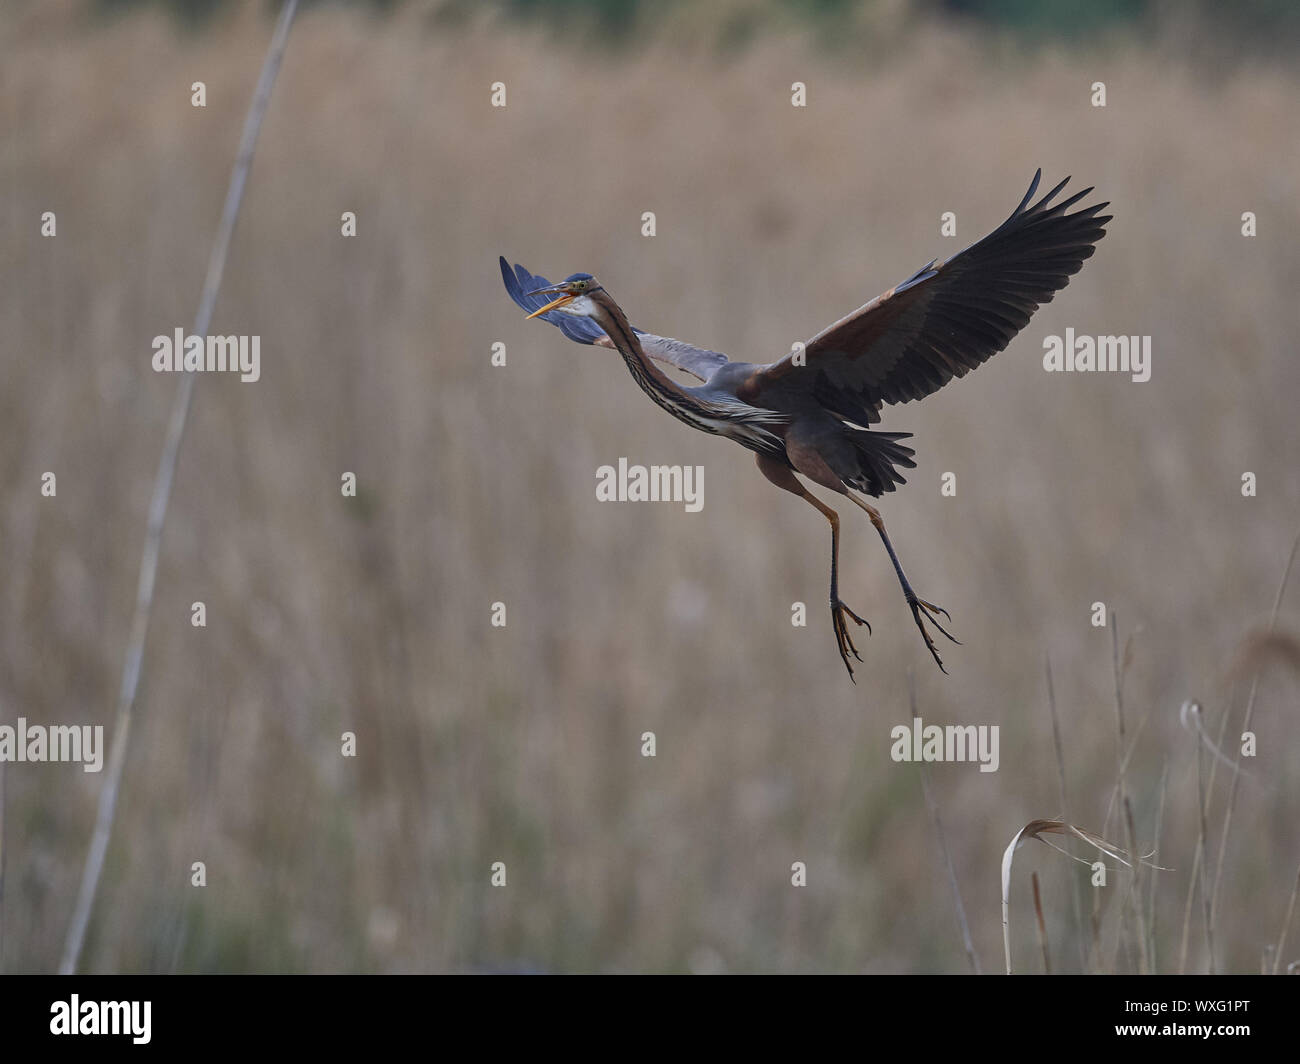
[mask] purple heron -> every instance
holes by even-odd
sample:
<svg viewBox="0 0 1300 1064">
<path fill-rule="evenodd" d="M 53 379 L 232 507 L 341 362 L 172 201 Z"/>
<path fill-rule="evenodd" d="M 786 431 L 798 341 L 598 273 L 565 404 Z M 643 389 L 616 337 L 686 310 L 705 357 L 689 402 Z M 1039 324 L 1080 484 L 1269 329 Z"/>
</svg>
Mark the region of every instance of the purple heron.
<svg viewBox="0 0 1300 1064">
<path fill-rule="evenodd" d="M 946 260 L 933 260 L 905 280 L 828 327 L 779 360 L 764 365 L 731 361 L 723 354 L 635 329 L 606 289 L 591 274 L 577 273 L 556 284 L 499 260 L 507 293 L 530 314 L 558 326 L 571 340 L 617 350 L 643 392 L 674 417 L 702 431 L 725 436 L 756 453 L 759 470 L 775 485 L 805 500 L 826 518 L 831 526 L 830 607 L 839 653 L 852 679 L 851 655 L 861 661 L 847 623 L 867 624 L 838 594 L 839 515 L 807 489 L 795 474 L 846 497 L 865 512 L 882 539 L 914 619 L 935 662 L 947 672 L 925 621 L 957 644 L 938 617 L 952 621 L 945 609 L 917 596 L 908 581 L 878 511 L 856 493 L 877 497 L 906 482 L 898 467 L 914 468 L 913 449 L 899 442 L 911 433 L 869 431 L 867 426 L 879 422 L 881 406 L 924 398 L 1005 348 L 1038 308 L 1065 287 L 1105 234 L 1105 202 L 1067 213 L 1092 187 L 1053 205 L 1068 177 L 1031 206 L 1042 174 L 1039 170 L 1018 207 L 1004 223 L 982 239 Z M 704 381 L 700 386 L 683 386 L 654 364 L 657 359 Z"/>
</svg>

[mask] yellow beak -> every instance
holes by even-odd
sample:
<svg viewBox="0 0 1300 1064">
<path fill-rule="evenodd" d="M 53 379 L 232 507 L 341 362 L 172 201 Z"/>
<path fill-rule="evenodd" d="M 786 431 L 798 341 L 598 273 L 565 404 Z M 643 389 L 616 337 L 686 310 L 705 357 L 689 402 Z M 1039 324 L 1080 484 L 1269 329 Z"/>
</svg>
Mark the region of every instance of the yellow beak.
<svg viewBox="0 0 1300 1064">
<path fill-rule="evenodd" d="M 531 319 L 543 314 L 553 309 L 571 302 L 575 297 L 570 294 L 562 294 L 556 298 L 535 311 L 527 315 L 527 319 Z"/>
</svg>

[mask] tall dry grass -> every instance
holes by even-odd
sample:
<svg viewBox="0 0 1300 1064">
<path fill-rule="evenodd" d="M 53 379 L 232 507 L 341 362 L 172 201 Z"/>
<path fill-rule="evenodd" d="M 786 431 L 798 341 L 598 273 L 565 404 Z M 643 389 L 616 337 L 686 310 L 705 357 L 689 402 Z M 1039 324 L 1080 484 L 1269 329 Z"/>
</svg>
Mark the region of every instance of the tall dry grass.
<svg viewBox="0 0 1300 1064">
<path fill-rule="evenodd" d="M 1179 725 L 1178 706 L 1196 697 L 1232 752 L 1250 682 L 1225 679 L 1242 638 L 1263 627 L 1298 518 L 1294 74 L 1265 67 L 1208 73 L 1165 53 L 1019 54 L 922 27 L 862 60 L 824 57 L 795 32 L 725 59 L 677 34 L 609 58 L 501 26 L 442 29 L 413 14 L 381 22 L 328 9 L 301 17 L 281 74 L 212 328 L 262 336 L 262 381 L 200 380 L 169 519 L 133 747 L 85 962 L 91 970 L 431 970 L 524 966 L 558 970 L 969 970 L 945 864 L 950 860 L 984 971 L 999 967 L 998 857 L 1021 824 L 1062 811 L 1042 662 L 1050 655 L 1072 820 L 1101 831 L 1117 781 L 1111 634 L 1088 625 L 1091 603 L 1104 600 L 1135 634 L 1123 690 L 1133 742 L 1123 773 L 1138 849 L 1160 832 L 1159 873 L 1147 871 L 1156 968 L 1172 968 L 1200 833 L 1196 739 Z M 25 5 L 0 16 L 1 258 L 0 716 L 110 724 L 148 499 L 173 384 L 149 369 L 150 339 L 189 321 L 268 25 L 257 6 L 195 37 L 150 14 L 87 25 L 74 5 Z M 955 244 L 939 237 L 939 212 L 956 210 L 961 243 L 1005 218 L 1037 166 L 1097 186 L 1116 216 L 1095 258 L 1004 355 L 922 404 L 887 410 L 884 428 L 916 432 L 919 469 L 882 510 L 917 590 L 951 609 L 959 639 L 941 676 L 924 653 L 872 529 L 845 519 L 842 594 L 875 625 L 856 690 L 840 668 L 824 609 L 826 530 L 814 513 L 770 488 L 736 447 L 689 432 L 644 401 L 617 360 L 522 319 L 499 288 L 498 252 L 552 275 L 592 269 L 640 325 L 754 359 L 770 358 Z M 1214 918 L 1216 970 L 1254 970 L 1279 933 L 1296 876 L 1295 677 L 1265 668 L 1252 712 L 1261 751 L 1237 797 Z M 72 908 L 100 781 L 71 766 L 6 766 L 5 971 L 53 968 Z M 1000 725 L 1002 769 L 933 765 L 929 783 L 948 849 L 939 850 L 916 768 L 889 761 L 889 727 L 909 718 L 909 672 L 926 721 Z M 1054 970 L 1081 967 L 1071 896 L 1082 868 L 1043 849 L 1016 858 L 1017 971 L 1036 966 L 1030 874 L 1036 870 Z M 1040 368 L 1042 336 L 1066 329 L 1154 336 L 1152 381 L 1048 376 Z M 705 510 L 595 503 L 594 471 L 618 459 L 705 465 Z M 1139 968 L 1128 880 L 1104 893 L 1081 888 L 1109 970 Z M 1207 968 L 1204 933 L 1194 924 L 1187 967 Z M 342 731 L 357 732 L 361 757 L 339 758 Z M 809 83 L 809 108 L 789 107 L 793 80 Z M 208 82 L 209 107 L 189 107 L 192 81 Z M 342 471 L 358 473 L 360 497 L 340 498 Z M 789 625 L 793 600 L 810 603 L 808 628 Z M 509 108 L 487 106 L 495 80 L 508 83 Z M 1258 212 L 1259 236 L 1239 236 L 1241 211 Z M 358 212 L 359 236 L 338 236 L 343 210 Z M 1088 106 L 1094 80 L 1108 82 L 1109 107 Z M 1281 606 L 1279 630 L 1298 627 L 1294 596 Z M 58 212 L 58 238 L 38 234 L 43 210 Z M 487 886 L 495 860 L 508 863 L 509 887 Z M 58 472 L 58 498 L 40 498 L 43 471 Z M 658 236 L 639 236 L 642 211 L 657 211 Z M 490 367 L 492 342 L 508 344 L 508 368 Z M 1258 474 L 1258 497 L 1240 497 L 1242 471 Z M 957 498 L 939 496 L 942 472 L 958 474 Z M 207 862 L 208 887 L 188 885 L 195 860 Z M 658 757 L 640 757 L 642 732 L 657 733 Z M 789 885 L 795 860 L 808 863 L 809 886 Z M 207 629 L 188 624 L 196 600 L 208 604 Z M 487 623 L 496 600 L 509 609 L 504 631 Z M 1121 844 L 1128 830 L 1119 808 L 1106 829 Z M 1220 806 L 1205 841 L 1217 861 Z"/>
</svg>

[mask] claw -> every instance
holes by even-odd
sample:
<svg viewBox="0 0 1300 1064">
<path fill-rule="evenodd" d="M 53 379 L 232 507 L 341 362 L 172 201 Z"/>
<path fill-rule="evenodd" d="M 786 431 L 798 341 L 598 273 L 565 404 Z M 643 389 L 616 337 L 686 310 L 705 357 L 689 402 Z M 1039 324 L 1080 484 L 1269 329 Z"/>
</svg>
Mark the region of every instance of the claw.
<svg viewBox="0 0 1300 1064">
<path fill-rule="evenodd" d="M 865 625 L 868 630 L 868 635 L 872 634 L 872 629 L 870 623 L 856 614 L 852 609 L 842 602 L 838 603 L 839 608 L 848 613 L 851 618 L 860 626 Z"/>
<path fill-rule="evenodd" d="M 944 608 L 935 604 L 919 599 L 917 601 L 921 606 L 925 607 L 928 611 L 941 613 L 951 622 L 951 616 L 948 611 Z"/>
<path fill-rule="evenodd" d="M 831 600 L 833 628 L 836 636 L 839 652 L 852 681 L 856 684 L 853 668 L 849 658 L 849 652 L 860 662 L 863 660 L 852 639 L 844 619 L 845 613 L 860 626 L 865 625 L 871 634 L 871 625 L 840 600 Z"/>
<path fill-rule="evenodd" d="M 943 635 L 955 644 L 961 645 L 959 641 L 947 631 L 937 619 L 936 614 L 942 613 L 951 624 L 951 617 L 947 611 L 941 607 L 910 595 L 907 600 L 915 621 L 931 654 L 942 672 L 948 674 L 936 646 L 925 626 L 922 618 L 923 614 Z"/>
</svg>

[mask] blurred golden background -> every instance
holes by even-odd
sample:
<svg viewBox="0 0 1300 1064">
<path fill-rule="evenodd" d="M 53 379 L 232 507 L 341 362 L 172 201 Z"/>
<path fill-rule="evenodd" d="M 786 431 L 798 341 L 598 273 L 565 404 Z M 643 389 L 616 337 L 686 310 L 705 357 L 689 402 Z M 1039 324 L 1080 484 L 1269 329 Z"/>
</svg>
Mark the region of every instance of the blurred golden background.
<svg viewBox="0 0 1300 1064">
<path fill-rule="evenodd" d="M 890 729 L 918 712 L 928 723 L 999 725 L 1001 769 L 934 764 L 929 779 L 982 970 L 1002 967 L 999 861 L 1025 821 L 1063 813 L 1044 672 L 1051 658 L 1072 821 L 1125 842 L 1112 802 L 1117 762 L 1111 631 L 1091 626 L 1092 603 L 1106 602 L 1131 653 L 1122 683 L 1132 752 L 1125 769 L 1138 843 L 1171 871 L 1142 873 L 1158 971 L 1211 967 L 1198 895 L 1182 945 L 1199 835 L 1197 745 L 1177 710 L 1193 698 L 1234 757 L 1255 665 L 1258 750 L 1239 786 L 1214 920 L 1215 970 L 1255 971 L 1280 932 L 1300 859 L 1297 671 L 1270 659 L 1231 672 L 1251 634 L 1263 630 L 1300 522 L 1296 70 L 1253 38 L 1220 34 L 1196 8 L 1057 35 L 1021 32 L 938 4 L 733 4 L 710 6 L 413 4 L 310 6 L 298 17 L 261 136 L 212 331 L 261 335 L 261 381 L 201 376 L 177 473 L 121 802 L 82 966 L 88 971 L 969 971 L 959 921 L 917 766 L 890 761 Z M 153 478 L 176 379 L 150 370 L 151 338 L 190 324 L 274 7 L 229 3 L 182 18 L 164 5 L 8 4 L 0 18 L 1 322 L 0 721 L 111 724 Z M 845 506 L 841 594 L 874 625 L 854 688 L 838 660 L 825 604 L 827 526 L 811 509 L 771 487 L 735 445 L 691 432 L 645 400 L 614 353 L 577 346 L 518 311 L 501 288 L 498 253 L 551 277 L 593 271 L 639 326 L 761 362 L 1001 223 L 1039 168 L 1111 202 L 1114 219 L 1096 254 L 1004 353 L 922 403 L 884 409 L 883 430 L 915 432 L 918 467 L 880 506 L 913 585 L 954 617 L 945 677 L 925 653 L 874 530 Z M 50 971 L 62 948 L 103 778 L 70 765 L 4 765 L 3 971 Z M 1028 877 L 1038 871 L 1055 971 L 1085 967 L 1071 890 L 1094 906 L 1089 870 L 1033 841 L 1018 855 L 1010 909 L 1017 970 L 1041 970 Z M 1151 335 L 1153 378 L 1044 373 L 1042 338 L 1065 331 Z M 704 466 L 705 507 L 596 503 L 594 471 L 618 461 Z M 1088 969 L 1137 970 L 1131 877 L 1120 869 L 1096 896 L 1100 928 Z M 1209 850 L 1217 860 L 1229 774 L 1221 762 L 1209 801 Z M 1277 630 L 1300 630 L 1300 590 L 1283 600 Z M 58 497 L 40 496 L 42 472 L 57 472 Z M 791 627 L 792 602 L 808 603 L 808 627 Z M 358 757 L 340 757 L 342 732 L 357 733 Z M 358 498 L 341 497 L 342 472 L 357 473 Z M 942 212 L 957 213 L 957 238 L 940 236 Z M 340 236 L 342 212 L 357 212 L 357 237 Z M 207 83 L 207 108 L 191 107 L 192 82 Z M 206 862 L 207 887 L 190 886 L 192 862 Z"/>
</svg>

